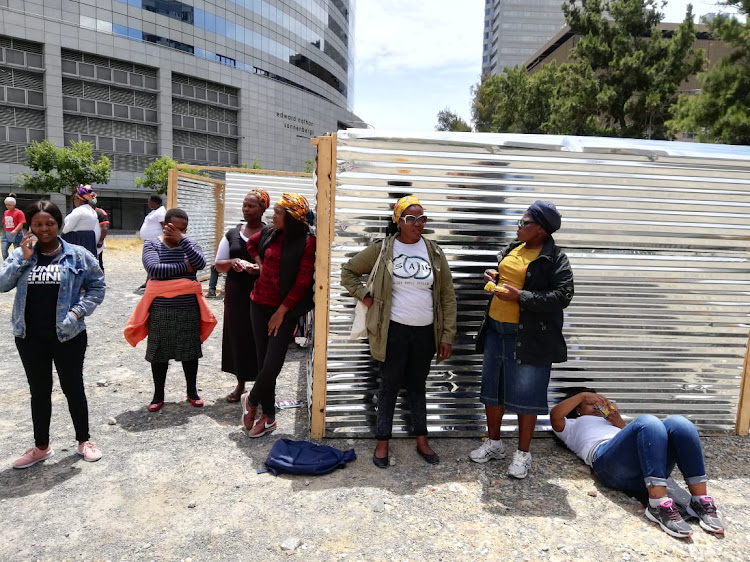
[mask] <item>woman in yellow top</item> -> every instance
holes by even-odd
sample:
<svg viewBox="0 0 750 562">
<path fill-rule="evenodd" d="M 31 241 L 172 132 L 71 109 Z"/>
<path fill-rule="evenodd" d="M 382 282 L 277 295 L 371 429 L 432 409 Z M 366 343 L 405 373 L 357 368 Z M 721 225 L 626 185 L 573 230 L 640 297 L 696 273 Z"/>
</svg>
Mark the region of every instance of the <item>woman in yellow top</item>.
<svg viewBox="0 0 750 562">
<path fill-rule="evenodd" d="M 471 460 L 481 463 L 506 457 L 500 434 L 501 423 L 506 410 L 517 414 L 519 430 L 518 448 L 508 469 L 508 475 L 520 479 L 526 477 L 531 464 L 530 445 L 537 417 L 548 413 L 547 393 L 552 363 L 567 361 L 567 351 L 562 332 L 563 310 L 569 305 L 574 293 L 573 274 L 566 255 L 557 247 L 551 235 L 561 227 L 561 215 L 551 202 L 537 201 L 527 209 L 518 225 L 517 238 L 498 255 L 498 270 L 485 270 L 485 281 L 497 284 L 487 308 L 477 339 L 477 351 L 484 354 L 481 395 L 486 411 L 489 439 L 470 454 Z"/>
</svg>

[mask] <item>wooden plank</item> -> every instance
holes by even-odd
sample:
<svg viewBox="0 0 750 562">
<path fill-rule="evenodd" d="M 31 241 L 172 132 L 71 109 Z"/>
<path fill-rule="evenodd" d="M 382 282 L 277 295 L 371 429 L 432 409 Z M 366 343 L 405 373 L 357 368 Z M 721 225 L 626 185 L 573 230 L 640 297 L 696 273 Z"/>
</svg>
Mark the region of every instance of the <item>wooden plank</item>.
<svg viewBox="0 0 750 562">
<path fill-rule="evenodd" d="M 224 235 L 225 203 L 226 199 L 226 183 L 222 181 L 220 182 L 216 182 L 214 188 L 214 197 L 216 212 L 215 235 L 215 248 L 218 248 L 221 240 Z"/>
<path fill-rule="evenodd" d="M 327 374 L 327 342 L 329 330 L 331 249 L 333 238 L 333 194 L 335 190 L 335 176 L 336 142 L 335 135 L 313 139 L 318 149 L 316 158 L 317 168 L 317 225 L 316 238 L 314 336 L 313 341 L 313 379 L 311 405 L 311 436 L 318 439 L 324 437 L 325 431 Z"/>
<path fill-rule="evenodd" d="M 750 424 L 750 382 L 748 382 L 749 377 L 750 363 L 749 355 L 750 353 L 750 337 L 749 337 L 744 360 L 743 372 L 739 394 L 735 430 L 735 434 L 744 436 L 748 435 Z"/>
<path fill-rule="evenodd" d="M 177 205 L 178 172 L 179 174 L 177 167 L 174 167 L 169 170 L 168 175 L 167 200 L 167 209 L 175 208 Z"/>
</svg>

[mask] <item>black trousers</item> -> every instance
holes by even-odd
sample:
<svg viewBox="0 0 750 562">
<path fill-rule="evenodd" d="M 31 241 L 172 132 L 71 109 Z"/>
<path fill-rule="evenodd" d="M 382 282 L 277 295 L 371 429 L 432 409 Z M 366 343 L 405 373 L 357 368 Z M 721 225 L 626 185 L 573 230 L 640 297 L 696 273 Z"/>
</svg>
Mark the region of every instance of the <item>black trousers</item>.
<svg viewBox="0 0 750 562">
<path fill-rule="evenodd" d="M 76 435 L 76 441 L 89 441 L 88 409 L 83 380 L 83 366 L 87 342 L 87 333 L 84 331 L 70 340 L 62 344 L 53 333 L 42 335 L 27 334 L 27 338 L 15 338 L 16 345 L 25 370 L 31 393 L 31 405 L 35 444 L 42 447 L 49 444 L 49 430 L 52 408 L 51 395 L 53 382 L 52 373 L 52 363 L 56 367 L 61 388 L 67 400 Z"/>
<path fill-rule="evenodd" d="M 249 401 L 251 405 L 260 405 L 264 414 L 273 419 L 275 418 L 275 396 L 276 380 L 283 366 L 288 348 L 294 335 L 294 330 L 297 324 L 297 317 L 285 317 L 276 336 L 268 336 L 268 323 L 271 317 L 276 311 L 276 307 L 263 306 L 252 302 L 250 312 L 253 336 L 255 342 L 258 364 L 258 374 L 252 389 L 249 394 Z"/>
<path fill-rule="evenodd" d="M 411 434 L 417 436 L 427 435 L 426 406 L 425 389 L 432 359 L 435 353 L 435 342 L 433 325 L 414 327 L 390 321 L 386 351 L 386 360 L 382 363 L 380 371 L 380 385 L 377 405 L 376 440 L 389 440 L 392 436 L 393 418 L 399 390 L 405 386 L 410 415 Z"/>
</svg>

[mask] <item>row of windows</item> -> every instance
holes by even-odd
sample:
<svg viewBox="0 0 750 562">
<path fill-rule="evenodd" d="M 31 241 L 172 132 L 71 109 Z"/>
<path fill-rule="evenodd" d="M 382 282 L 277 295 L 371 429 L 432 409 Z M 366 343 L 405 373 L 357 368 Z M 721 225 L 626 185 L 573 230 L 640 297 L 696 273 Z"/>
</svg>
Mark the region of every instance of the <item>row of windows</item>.
<svg viewBox="0 0 750 562">
<path fill-rule="evenodd" d="M 9 65 L 13 65 L 40 69 L 44 67 L 43 58 L 42 54 L 35 54 L 9 48 L 2 48 L 0 51 L 0 63 L 4 63 Z"/>
<path fill-rule="evenodd" d="M 140 3 L 143 9 L 191 24 L 198 28 L 206 30 L 250 46 L 263 41 L 253 36 L 257 35 L 260 39 L 264 36 L 232 21 L 212 13 L 181 2 L 177 0 L 132 0 L 128 3 Z M 328 45 L 322 36 L 303 22 L 296 19 L 289 14 L 262 0 L 255 0 L 250 10 L 294 34 L 300 39 L 301 43 L 315 46 L 325 52 L 346 71 L 348 66 L 346 59 L 334 48 Z M 272 54 L 285 59 L 283 55 L 275 54 L 284 46 L 268 38 Z"/>
<path fill-rule="evenodd" d="M 19 88 L 7 87 L 0 86 L 0 102 L 4 102 L 16 104 L 40 107 L 44 107 L 44 94 L 41 92 L 31 90 L 27 90 Z"/>
<path fill-rule="evenodd" d="M 215 54 L 197 49 L 189 45 L 149 34 L 145 34 L 139 30 L 113 24 L 112 31 L 116 34 L 134 39 L 160 44 L 212 60 L 216 59 L 202 56 L 201 52 L 211 55 Z M 329 71 L 317 63 L 300 54 L 289 58 L 290 63 L 306 71 L 335 89 L 345 97 L 347 97 L 348 87 Z M 233 62 L 235 67 L 288 84 L 330 101 L 319 93 L 281 76 L 239 60 Z"/>
<path fill-rule="evenodd" d="M 200 118 L 178 114 L 173 114 L 173 127 L 221 135 L 229 135 L 237 137 L 239 133 L 238 126 L 234 124 L 229 124 L 224 122 L 220 122 L 208 119 Z"/>
<path fill-rule="evenodd" d="M 175 129 L 173 132 L 173 140 L 174 144 L 186 146 L 191 146 L 197 148 L 203 148 L 221 150 L 226 150 L 232 152 L 238 152 L 238 139 L 234 138 L 210 135 L 204 133 L 180 130 Z"/>
<path fill-rule="evenodd" d="M 235 166 L 239 164 L 238 152 L 231 152 L 175 145 L 173 147 L 173 157 L 177 160 L 190 164 L 203 165 L 223 164 Z"/>
<path fill-rule="evenodd" d="M 43 130 L 0 125 L 0 143 L 5 142 L 16 144 L 29 144 L 33 141 L 42 141 L 45 137 L 45 131 Z"/>
<path fill-rule="evenodd" d="M 174 113 L 190 116 L 211 119 L 221 121 L 231 124 L 238 124 L 238 112 L 233 110 L 226 109 L 207 104 L 175 98 L 173 98 L 172 109 Z"/>
<path fill-rule="evenodd" d="M 84 78 L 94 79 L 105 82 L 112 82 L 132 87 L 154 90 L 158 90 L 158 82 L 156 76 L 145 76 L 139 73 L 132 72 L 128 72 L 104 66 L 96 66 L 91 64 L 62 59 L 62 73 L 77 76 Z"/>
<path fill-rule="evenodd" d="M 73 141 L 77 142 L 81 141 L 90 143 L 94 146 L 96 150 L 108 152 L 116 152 L 139 155 L 158 155 L 158 144 L 155 142 L 146 142 L 137 140 L 95 136 L 82 134 L 64 132 L 64 143 L 69 146 Z"/>
<path fill-rule="evenodd" d="M 151 142 L 157 142 L 158 138 L 158 128 L 155 126 L 143 124 L 81 116 L 64 114 L 63 119 L 63 128 L 65 132 L 75 133 L 79 133 L 87 135 L 108 136 Z"/>
<path fill-rule="evenodd" d="M 206 88 L 198 87 L 187 83 L 172 82 L 172 88 L 173 94 L 184 97 L 193 98 L 227 106 L 235 107 L 239 107 L 239 100 L 237 94 L 230 94 Z"/>
<path fill-rule="evenodd" d="M 111 117 L 117 119 L 127 119 L 135 121 L 154 123 L 158 123 L 158 119 L 157 112 L 154 110 L 100 101 L 74 98 L 65 96 L 63 99 L 63 110 L 66 112 L 74 112 L 105 117 Z"/>
<path fill-rule="evenodd" d="M 117 59 L 112 59 L 91 53 L 71 50 L 67 49 L 61 49 L 61 59 L 82 62 L 98 66 L 106 67 L 131 73 L 141 74 L 141 76 L 157 78 L 157 69 L 152 67 L 142 65 L 129 61 Z"/>
<path fill-rule="evenodd" d="M 94 100 L 98 100 L 107 101 L 119 104 L 130 105 L 142 108 L 156 109 L 157 105 L 157 95 L 156 93 L 133 90 L 103 84 L 86 82 L 78 80 L 64 78 L 62 91 L 64 95 Z"/>
</svg>

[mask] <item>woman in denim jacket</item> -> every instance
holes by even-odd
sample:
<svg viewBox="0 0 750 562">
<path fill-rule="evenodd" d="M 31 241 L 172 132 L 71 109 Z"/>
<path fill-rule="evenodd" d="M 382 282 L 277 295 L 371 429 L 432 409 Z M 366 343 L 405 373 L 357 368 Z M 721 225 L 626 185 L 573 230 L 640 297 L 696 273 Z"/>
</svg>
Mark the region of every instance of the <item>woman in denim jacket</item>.
<svg viewBox="0 0 750 562">
<path fill-rule="evenodd" d="M 57 370 L 61 387 L 66 397 L 79 444 L 77 450 L 84 460 L 91 462 L 101 459 L 102 454 L 95 444 L 89 440 L 88 411 L 82 372 L 87 340 L 84 317 L 91 314 L 105 296 L 104 276 L 95 257 L 82 247 L 65 242 L 58 237 L 64 220 L 59 208 L 48 200 L 34 202 L 26 211 L 26 221 L 30 230 L 6 261 L 0 273 L 0 291 L 7 292 L 16 287 L 12 317 L 13 333 L 30 387 L 35 444 L 13 463 L 14 468 L 27 468 L 54 455 L 49 443 L 49 427 L 51 415 L 52 362 Z"/>
</svg>

